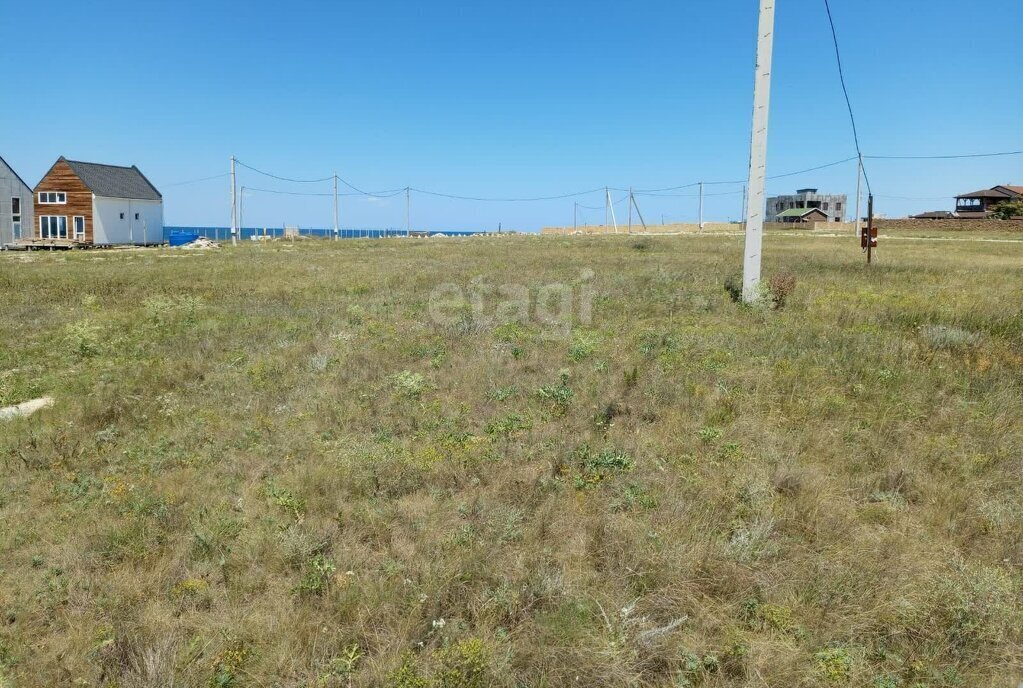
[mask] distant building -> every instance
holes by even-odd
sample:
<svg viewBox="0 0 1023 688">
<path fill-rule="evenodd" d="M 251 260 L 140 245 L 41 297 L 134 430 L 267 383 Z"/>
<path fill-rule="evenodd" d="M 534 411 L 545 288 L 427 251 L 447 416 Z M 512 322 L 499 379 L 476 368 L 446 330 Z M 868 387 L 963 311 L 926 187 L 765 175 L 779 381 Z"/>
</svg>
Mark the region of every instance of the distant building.
<svg viewBox="0 0 1023 688">
<path fill-rule="evenodd" d="M 32 236 L 32 231 L 34 224 L 34 212 L 33 195 L 31 189 L 4 160 L 0 157 L 0 249 L 6 244 L 15 242 L 23 238 Z"/>
<path fill-rule="evenodd" d="M 767 205 L 767 216 L 771 222 L 786 222 L 782 215 L 785 211 L 804 209 L 813 209 L 821 211 L 826 217 L 825 222 L 840 222 L 844 220 L 848 208 L 847 195 L 820 194 L 816 188 L 799 189 L 794 195 L 787 195 L 769 198 Z"/>
<path fill-rule="evenodd" d="M 63 156 L 53 166 L 34 189 L 38 221 L 35 236 L 40 239 L 71 240 L 96 245 L 157 244 L 163 241 L 163 211 L 162 196 L 136 166 L 126 167 L 66 160 Z"/>
<path fill-rule="evenodd" d="M 985 219 L 989 218 L 997 206 L 1004 202 L 1023 198 L 1023 187 L 1017 186 L 1002 185 L 988 189 L 965 194 L 958 196 L 956 200 L 956 216 L 963 219 Z"/>
<path fill-rule="evenodd" d="M 949 211 L 931 211 L 920 214 L 911 216 L 910 219 L 927 220 L 955 219 L 955 214 Z"/>
<path fill-rule="evenodd" d="M 805 208 L 797 208 L 785 210 L 776 216 L 776 221 L 783 223 L 825 223 L 832 220 L 823 210 L 815 208 L 803 209 Z"/>
</svg>

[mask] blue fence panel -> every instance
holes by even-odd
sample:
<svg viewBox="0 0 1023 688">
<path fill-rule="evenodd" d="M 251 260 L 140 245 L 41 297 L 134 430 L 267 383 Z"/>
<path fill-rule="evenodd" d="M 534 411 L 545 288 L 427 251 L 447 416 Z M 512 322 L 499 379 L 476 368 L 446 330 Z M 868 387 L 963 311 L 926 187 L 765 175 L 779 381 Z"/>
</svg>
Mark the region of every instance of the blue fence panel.
<svg viewBox="0 0 1023 688">
<path fill-rule="evenodd" d="M 217 241 L 229 241 L 231 238 L 230 227 L 196 227 L 164 226 L 163 242 L 169 242 L 172 235 L 194 234 Z M 403 229 L 386 228 L 388 229 L 339 229 L 340 239 L 364 239 L 403 238 L 408 236 L 408 232 Z M 245 242 L 264 235 L 273 238 L 280 238 L 284 236 L 284 228 L 240 228 L 238 237 Z M 416 234 L 425 234 L 429 236 L 441 235 L 456 237 L 464 237 L 487 233 L 485 232 L 430 230 L 423 232 L 412 232 Z M 299 235 L 322 238 L 333 238 L 333 230 L 328 228 L 298 228 Z"/>
</svg>

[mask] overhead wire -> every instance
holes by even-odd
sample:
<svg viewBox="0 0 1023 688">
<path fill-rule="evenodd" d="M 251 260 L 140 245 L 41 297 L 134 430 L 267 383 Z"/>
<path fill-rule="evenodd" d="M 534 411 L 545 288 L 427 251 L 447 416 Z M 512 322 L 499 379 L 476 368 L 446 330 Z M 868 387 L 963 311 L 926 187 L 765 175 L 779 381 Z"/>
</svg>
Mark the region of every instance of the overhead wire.
<svg viewBox="0 0 1023 688">
<path fill-rule="evenodd" d="M 866 169 L 862 164 L 863 156 L 855 116 L 846 82 L 835 24 L 831 9 L 829 0 L 824 0 L 834 45 L 840 80 L 852 127 L 853 136 L 857 155 L 867 188 L 868 193 L 872 195 L 871 183 Z"/>
</svg>

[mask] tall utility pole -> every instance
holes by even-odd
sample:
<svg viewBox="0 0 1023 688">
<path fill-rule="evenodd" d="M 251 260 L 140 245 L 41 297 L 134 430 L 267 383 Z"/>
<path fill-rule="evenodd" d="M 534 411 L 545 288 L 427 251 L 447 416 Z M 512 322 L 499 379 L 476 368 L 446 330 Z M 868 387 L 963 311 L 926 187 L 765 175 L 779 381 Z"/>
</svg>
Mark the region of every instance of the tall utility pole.
<svg viewBox="0 0 1023 688">
<path fill-rule="evenodd" d="M 752 130 L 749 174 L 743 274 L 743 301 L 749 303 L 757 301 L 761 274 L 764 216 L 766 205 L 766 167 L 775 9 L 776 0 L 760 0 Z"/>
<path fill-rule="evenodd" d="M 338 193 L 338 178 L 335 172 L 333 178 L 333 208 L 334 230 L 334 237 L 335 241 L 339 239 L 339 216 Z"/>
<path fill-rule="evenodd" d="M 573 231 L 576 232 L 578 224 L 577 223 L 577 218 L 578 202 L 574 202 L 573 207 Z"/>
<path fill-rule="evenodd" d="M 230 161 L 231 191 L 231 229 L 232 245 L 237 245 L 238 222 L 237 207 L 237 192 L 236 179 L 235 158 L 232 154 Z"/>
<path fill-rule="evenodd" d="M 410 209 L 410 187 L 406 187 L 406 231 L 407 237 L 411 236 Z"/>
<path fill-rule="evenodd" d="M 703 232 L 704 226 L 704 183 L 700 181 L 699 188 L 699 230 Z"/>
<path fill-rule="evenodd" d="M 743 184 L 743 194 L 741 214 L 741 221 L 744 231 L 747 219 L 746 213 L 747 209 L 747 186 Z"/>
<path fill-rule="evenodd" d="M 873 232 L 874 199 L 873 194 L 868 194 L 868 217 L 866 231 L 866 243 L 867 263 L 869 266 L 872 262 L 872 250 L 874 241 Z"/>
<path fill-rule="evenodd" d="M 616 217 L 615 217 L 612 199 L 609 189 L 606 189 L 607 196 L 606 199 L 607 206 L 607 210 L 610 214 L 611 220 L 614 226 L 614 233 L 617 234 L 618 232 L 618 227 Z"/>
<path fill-rule="evenodd" d="M 858 159 L 857 174 L 856 204 L 854 222 L 854 232 L 858 238 L 861 234 L 861 203 L 863 167 L 862 160 L 862 155 L 860 155 Z"/>
<path fill-rule="evenodd" d="M 239 188 L 238 203 L 238 224 L 240 232 L 244 227 L 244 196 L 246 189 L 243 185 Z"/>
<path fill-rule="evenodd" d="M 632 228 L 632 221 L 633 199 L 633 189 L 634 188 L 630 187 L 629 192 L 629 206 L 628 229 L 628 233 L 631 234 Z"/>
<path fill-rule="evenodd" d="M 609 226 L 610 197 L 610 195 L 608 187 L 605 187 L 605 219 L 604 226 L 605 228 Z"/>
</svg>

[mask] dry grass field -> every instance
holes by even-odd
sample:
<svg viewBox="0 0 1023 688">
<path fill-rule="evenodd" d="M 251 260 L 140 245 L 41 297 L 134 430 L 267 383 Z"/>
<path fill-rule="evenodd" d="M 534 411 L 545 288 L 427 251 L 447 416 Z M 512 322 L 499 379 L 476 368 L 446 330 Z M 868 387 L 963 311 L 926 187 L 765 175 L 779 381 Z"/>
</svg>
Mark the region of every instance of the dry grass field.
<svg viewBox="0 0 1023 688">
<path fill-rule="evenodd" d="M 1017 687 L 1023 672 L 1023 242 L 886 241 L 869 270 L 853 239 L 768 236 L 765 273 L 795 275 L 798 283 L 782 309 L 743 307 L 731 301 L 722 286 L 742 260 L 738 237 L 620 237 L 314 242 L 192 251 L 159 250 L 0 255 L 0 407 L 52 395 L 54 407 L 0 424 L 0 686 L 349 687 L 427 688 L 617 686 L 692 688 L 814 686 L 881 688 Z"/>
</svg>

